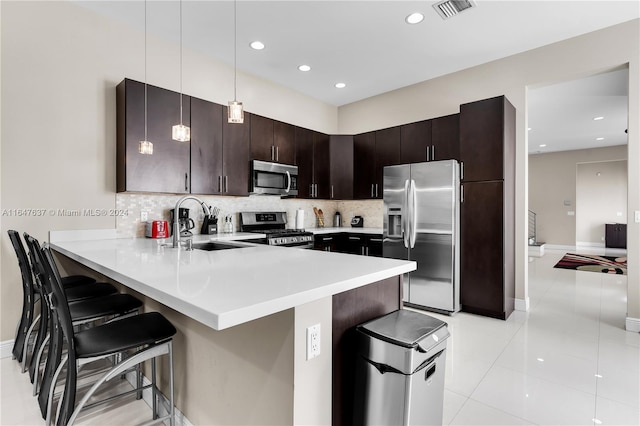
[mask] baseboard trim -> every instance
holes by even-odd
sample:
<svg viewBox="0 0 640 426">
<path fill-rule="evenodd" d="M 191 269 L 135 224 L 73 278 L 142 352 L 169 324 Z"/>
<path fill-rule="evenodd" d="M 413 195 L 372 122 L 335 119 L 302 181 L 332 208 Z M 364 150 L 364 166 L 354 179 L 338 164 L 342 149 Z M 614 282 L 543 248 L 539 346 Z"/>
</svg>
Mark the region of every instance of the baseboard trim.
<svg viewBox="0 0 640 426">
<path fill-rule="evenodd" d="M 514 305 L 515 310 L 519 311 L 523 311 L 525 312 L 529 311 L 530 304 L 530 300 L 529 298 L 523 299 L 517 299 L 516 297 L 515 302 L 515 307 Z"/>
<path fill-rule="evenodd" d="M 587 247 L 594 248 L 592 247 L 599 248 L 603 248 L 605 247 L 605 243 L 591 242 L 576 242 L 576 246 L 578 247 L 582 246 L 583 247 Z"/>
<path fill-rule="evenodd" d="M 626 317 L 625 326 L 626 330 L 632 332 L 639 332 L 640 334 L 640 319 L 636 318 Z"/>
<path fill-rule="evenodd" d="M 545 244 L 547 250 L 567 250 L 572 251 L 576 250 L 576 246 L 566 245 L 565 245 Z"/>
<path fill-rule="evenodd" d="M 194 426 L 181 411 L 175 408 L 175 426 Z M 166 408 L 169 404 L 168 400 L 161 392 L 160 394 L 164 402 L 160 404 L 158 408 L 160 417 L 169 414 Z M 152 390 L 149 388 L 143 390 L 143 400 L 151 409 L 152 405 Z M 126 380 L 130 383 L 132 387 L 136 388 L 136 375 L 134 370 L 126 374 Z M 143 375 L 143 385 L 147 386 L 151 384 L 151 382 L 147 377 Z M 168 425 L 168 422 L 164 423 Z"/>
<path fill-rule="evenodd" d="M 13 357 L 12 353 L 14 342 L 14 340 L 10 340 L 6 341 L 0 342 L 0 358 L 4 358 Z"/>
</svg>

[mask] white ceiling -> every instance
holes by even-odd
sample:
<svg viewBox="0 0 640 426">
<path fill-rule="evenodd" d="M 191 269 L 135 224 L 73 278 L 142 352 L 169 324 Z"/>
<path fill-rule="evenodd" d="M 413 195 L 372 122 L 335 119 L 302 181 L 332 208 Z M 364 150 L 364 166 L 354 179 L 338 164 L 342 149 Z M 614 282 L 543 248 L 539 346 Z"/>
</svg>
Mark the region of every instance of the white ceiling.
<svg viewBox="0 0 640 426">
<path fill-rule="evenodd" d="M 237 5 L 237 63 L 238 69 L 295 90 L 330 104 L 339 106 L 399 88 L 640 17 L 640 2 L 636 0 L 615 1 L 573 0 L 568 1 L 476 0 L 476 7 L 445 21 L 432 8 L 434 1 L 343 1 L 321 0 L 274 1 L 266 0 L 250 1 L 238 0 Z M 233 1 L 182 0 L 184 49 L 193 49 L 232 65 L 234 54 L 233 31 Z M 176 0 L 147 1 L 147 31 L 178 43 L 180 2 Z M 144 1 L 77 1 L 73 2 L 138 28 L 144 29 Z M 544 99 L 539 99 L 530 106 L 530 125 L 541 130 L 559 128 L 560 123 L 567 126 L 568 117 L 557 121 L 557 115 L 536 111 L 536 103 L 546 110 Z M 423 12 L 425 19 L 417 25 L 406 25 L 404 18 L 415 11 Z M 536 152 L 543 140 L 553 140 L 551 133 L 540 139 L 531 131 L 530 150 Z M 535 98 L 558 94 L 553 89 L 537 89 L 530 94 Z M 260 51 L 250 49 L 249 42 L 261 40 L 267 47 Z M 309 64 L 313 70 L 304 73 L 297 70 L 299 64 Z M 346 82 L 344 90 L 333 87 L 336 82 Z M 601 80 L 593 77 L 586 83 L 599 84 Z M 602 111 L 601 115 L 612 116 L 613 112 Z M 600 97 L 597 104 L 604 106 Z"/>
<path fill-rule="evenodd" d="M 528 90 L 528 130 L 529 153 L 542 153 L 627 144 L 628 100 L 628 69 L 621 70 L 595 75 L 580 79 Z M 595 117 L 603 117 L 603 120 L 594 120 Z"/>
</svg>

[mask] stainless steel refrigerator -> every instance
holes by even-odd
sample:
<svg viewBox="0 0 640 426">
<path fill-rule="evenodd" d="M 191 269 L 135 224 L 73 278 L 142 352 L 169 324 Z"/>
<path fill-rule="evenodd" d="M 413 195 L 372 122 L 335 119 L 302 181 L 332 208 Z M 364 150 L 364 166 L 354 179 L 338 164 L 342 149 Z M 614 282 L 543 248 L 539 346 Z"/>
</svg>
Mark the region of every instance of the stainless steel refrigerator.
<svg viewBox="0 0 640 426">
<path fill-rule="evenodd" d="M 460 211 L 459 194 L 460 188 L 459 163 L 455 160 L 444 160 L 384 167 L 384 204 L 383 257 L 417 261 L 417 270 L 404 276 L 404 290 L 403 299 L 406 305 L 438 312 L 451 314 L 460 310 L 459 271 L 459 235 Z"/>
</svg>

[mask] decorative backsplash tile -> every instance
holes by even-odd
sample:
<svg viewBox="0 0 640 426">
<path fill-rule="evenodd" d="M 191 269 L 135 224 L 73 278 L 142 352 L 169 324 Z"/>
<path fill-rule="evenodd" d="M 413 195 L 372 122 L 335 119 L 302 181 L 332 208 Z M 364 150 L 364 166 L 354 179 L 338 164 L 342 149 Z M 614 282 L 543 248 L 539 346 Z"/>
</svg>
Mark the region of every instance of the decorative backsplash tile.
<svg viewBox="0 0 640 426">
<path fill-rule="evenodd" d="M 313 210 L 314 206 L 322 210 L 325 218 L 325 226 L 332 226 L 334 213 L 339 210 L 342 216 L 343 226 L 349 226 L 351 218 L 356 214 L 364 217 L 364 226 L 382 228 L 382 212 L 383 204 L 381 200 L 335 201 L 327 200 L 283 199 L 278 196 L 253 195 L 248 197 L 197 196 L 209 205 L 220 209 L 220 217 L 231 215 L 235 232 L 238 231 L 238 212 L 251 211 L 285 211 L 287 215 L 287 228 L 295 228 L 296 209 L 302 208 L 305 212 L 305 228 L 316 228 L 316 220 Z M 147 212 L 148 220 L 170 220 L 170 210 L 174 208 L 176 203 L 182 196 L 178 195 L 146 194 L 140 193 L 117 193 L 116 198 L 116 208 L 126 212 L 126 215 L 118 216 L 116 225 L 118 238 L 143 237 L 145 232 L 145 223 L 141 221 L 141 212 Z M 190 216 L 195 222 L 194 233 L 199 233 L 204 215 L 202 210 L 198 203 L 192 200 L 186 200 L 181 207 L 190 208 Z"/>
</svg>

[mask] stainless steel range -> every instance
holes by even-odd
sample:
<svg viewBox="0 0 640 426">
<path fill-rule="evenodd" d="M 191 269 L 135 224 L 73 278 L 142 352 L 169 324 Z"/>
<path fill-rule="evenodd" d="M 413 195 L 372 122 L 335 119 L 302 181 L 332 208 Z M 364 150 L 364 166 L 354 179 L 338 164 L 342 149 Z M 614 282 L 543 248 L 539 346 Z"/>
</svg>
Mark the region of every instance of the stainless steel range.
<svg viewBox="0 0 640 426">
<path fill-rule="evenodd" d="M 266 238 L 251 240 L 254 242 L 271 245 L 301 248 L 313 248 L 314 244 L 314 237 L 313 233 L 303 230 L 295 229 L 286 229 L 287 216 L 285 212 L 241 212 L 239 225 L 241 232 L 250 232 L 266 234 Z"/>
</svg>

